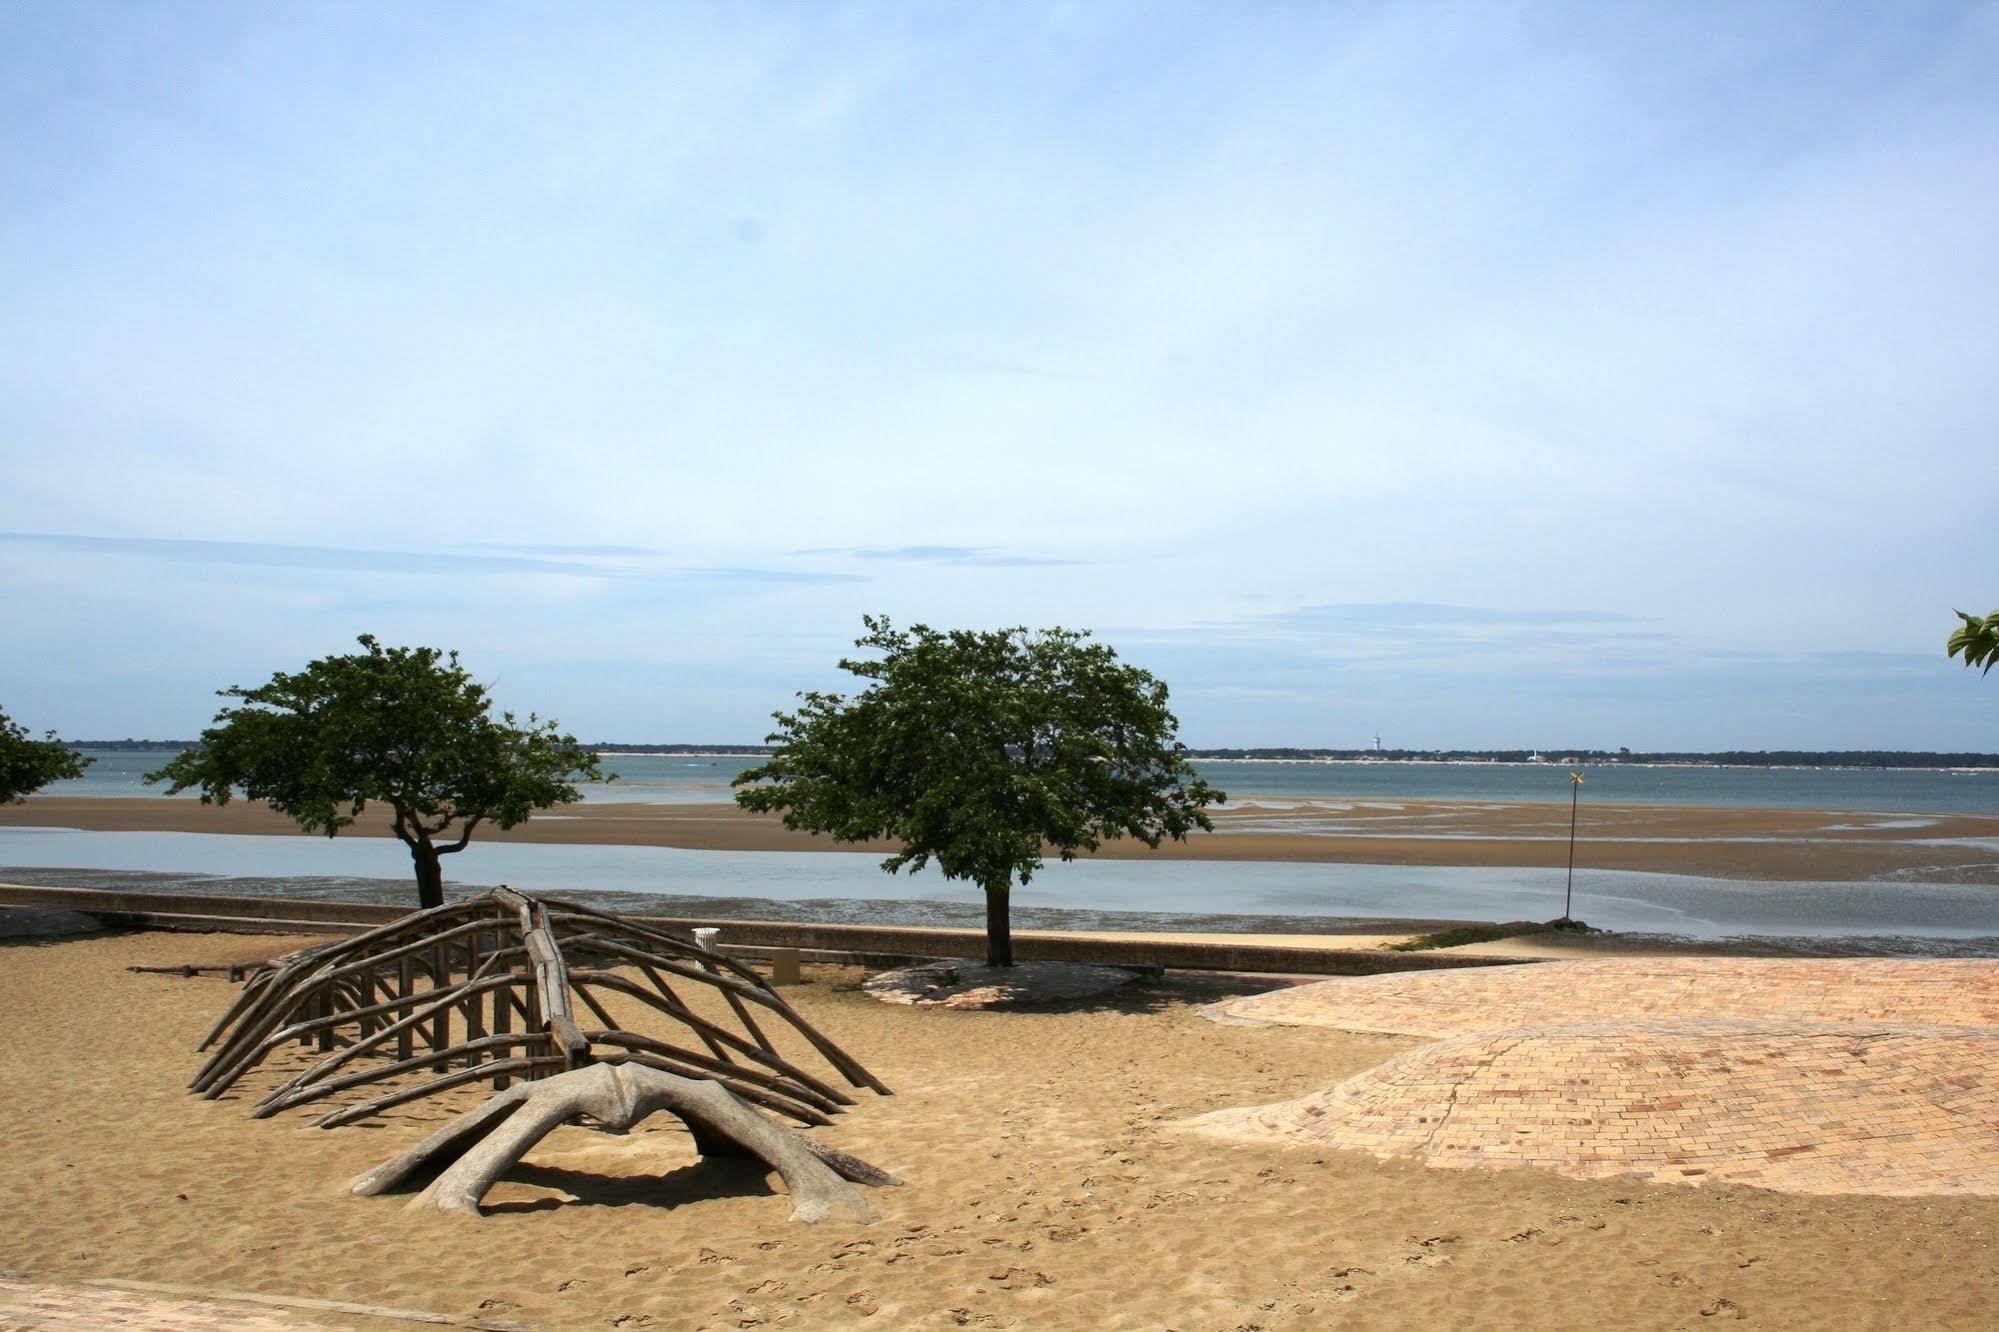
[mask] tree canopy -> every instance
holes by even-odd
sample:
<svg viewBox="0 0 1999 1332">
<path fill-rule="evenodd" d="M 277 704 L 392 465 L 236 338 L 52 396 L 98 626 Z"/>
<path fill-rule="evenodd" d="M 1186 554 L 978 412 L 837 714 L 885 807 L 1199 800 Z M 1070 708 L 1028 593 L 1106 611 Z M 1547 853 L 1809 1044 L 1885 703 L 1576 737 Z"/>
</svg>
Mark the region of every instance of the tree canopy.
<svg viewBox="0 0 1999 1332">
<path fill-rule="evenodd" d="M 0 710 L 0 803 L 14 803 L 51 782 L 79 777 L 92 760 L 74 752 L 50 731 L 39 741 Z"/>
<path fill-rule="evenodd" d="M 170 782 L 170 791 L 199 790 L 203 803 L 226 804 L 235 794 L 266 803 L 291 817 L 303 830 L 333 836 L 356 821 L 371 801 L 391 809 L 394 833 L 411 849 L 422 907 L 442 904 L 441 856 L 462 851 L 482 823 L 505 829 L 525 821 L 533 811 L 580 800 L 575 781 L 600 778 L 598 756 L 532 713 L 523 725 L 510 712 L 493 717 L 488 690 L 461 667 L 457 653 L 426 647 L 382 647 L 373 636 L 362 635 L 362 652 L 321 658 L 295 673 L 279 672 L 262 686 L 225 688 L 218 695 L 240 701 L 221 710 L 194 746 L 145 779 Z"/>
<path fill-rule="evenodd" d="M 902 849 L 882 863 L 889 872 L 935 862 L 948 878 L 975 881 L 987 895 L 988 962 L 1010 966 L 1010 887 L 1030 880 L 1051 847 L 1064 861 L 1126 835 L 1151 846 L 1214 826 L 1204 809 L 1225 797 L 1196 775 L 1179 740 L 1165 684 L 1082 632 L 1059 628 L 939 631 L 924 625 L 897 631 L 885 617 L 865 617 L 867 632 L 855 645 L 879 655 L 840 661 L 840 669 L 871 683 L 857 696 L 803 692 L 796 712 L 777 712 L 774 756 L 736 778 L 738 803 L 749 810 L 781 811 L 786 827 L 828 834 L 840 842 L 893 839 Z"/>
<path fill-rule="evenodd" d="M 1962 656 L 1965 666 L 1980 668 L 1982 673 L 1989 673 L 1995 664 L 1999 664 L 1999 609 L 1981 617 L 1956 611 L 1962 623 L 1947 640 L 1947 656 Z"/>
</svg>

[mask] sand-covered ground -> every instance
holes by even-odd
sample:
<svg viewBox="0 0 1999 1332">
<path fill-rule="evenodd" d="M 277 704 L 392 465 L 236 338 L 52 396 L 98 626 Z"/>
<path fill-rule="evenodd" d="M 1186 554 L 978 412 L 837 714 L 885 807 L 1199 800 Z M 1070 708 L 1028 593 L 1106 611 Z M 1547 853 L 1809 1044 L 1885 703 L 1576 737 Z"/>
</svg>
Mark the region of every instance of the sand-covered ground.
<svg viewBox="0 0 1999 1332">
<path fill-rule="evenodd" d="M 1855 881 L 1906 872 L 1934 881 L 1999 883 L 1999 816 L 1875 814 L 1816 810 L 1719 808 L 1650 804 L 1586 806 L 1581 824 L 1581 863 L 1599 868 L 1780 881 Z M 1108 843 L 1102 856 L 1449 866 L 1554 867 L 1567 862 L 1568 808 L 1556 804 L 1424 801 L 1294 801 L 1273 799 L 1220 810 L 1215 831 L 1152 850 L 1132 841 Z M 886 844 L 836 845 L 826 838 L 786 831 L 775 817 L 749 814 L 731 805 L 590 803 L 543 815 L 507 832 L 482 828 L 481 841 L 660 846 L 712 850 L 850 850 L 881 855 L 893 849 Z M 216 809 L 190 799 L 43 796 L 0 808 L 0 826 L 57 826 L 99 831 L 168 831 L 275 835 L 296 833 L 295 824 L 262 806 L 238 802 Z M 371 809 L 352 833 L 387 836 L 388 822 Z"/>
<path fill-rule="evenodd" d="M 1262 1328 L 1495 1326 L 1681 1328 L 1740 1318 L 1766 1326 L 1987 1327 L 1999 1271 L 1999 1199 L 1788 1196 L 1735 1186 L 1670 1187 L 1623 1180 L 1580 1182 L 1537 1171 L 1439 1171 L 1352 1154 L 1221 1143 L 1184 1134 L 1173 1122 L 1217 1107 L 1264 1103 L 1321 1089 L 1417 1043 L 1407 1038 L 1212 1024 L 1195 1009 L 1229 991 L 1158 986 L 1052 1012 L 953 1012 L 881 1006 L 857 993 L 858 973 L 824 972 L 790 994 L 800 1009 L 899 1090 L 890 1100 L 866 1098 L 825 1136 L 901 1174 L 907 1186 L 875 1194 L 883 1217 L 870 1227 L 790 1225 L 787 1202 L 745 1167 L 696 1166 L 685 1135 L 665 1120 L 623 1139 L 561 1129 L 491 1196 L 492 1214 L 476 1222 L 405 1213 L 395 1200 L 350 1198 L 342 1183 L 412 1141 L 448 1109 L 441 1098 L 391 1113 L 379 1126 L 317 1131 L 294 1118 L 253 1122 L 240 1098 L 208 1104 L 183 1093 L 195 1042 L 230 996 L 224 980 L 129 974 L 127 964 L 259 958 L 295 942 L 264 937 L 137 935 L 0 947 L 0 1267 L 54 1281 L 113 1278 L 356 1301 L 564 1328 L 801 1327 Z"/>
</svg>

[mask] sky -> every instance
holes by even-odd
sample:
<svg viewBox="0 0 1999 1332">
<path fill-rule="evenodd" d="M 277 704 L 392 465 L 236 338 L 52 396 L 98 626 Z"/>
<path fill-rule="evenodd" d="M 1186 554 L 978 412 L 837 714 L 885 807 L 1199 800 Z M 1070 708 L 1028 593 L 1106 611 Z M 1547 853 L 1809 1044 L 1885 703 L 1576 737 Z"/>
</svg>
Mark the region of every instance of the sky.
<svg viewBox="0 0 1999 1332">
<path fill-rule="evenodd" d="M 1999 686 L 1944 658 L 1953 612 L 1999 605 L 1999 6 L 1721 3 L 1124 5 L 10 4 L 0 29 L 0 710 L 73 738 L 192 736 L 218 706 L 212 691 L 350 647 L 355 635 L 454 647 L 508 706 L 554 716 L 585 740 L 755 742 L 797 689 L 841 687 L 835 664 L 871 611 L 905 624 L 1084 627 L 1165 680 L 1192 745 L 1999 749 Z"/>
</svg>

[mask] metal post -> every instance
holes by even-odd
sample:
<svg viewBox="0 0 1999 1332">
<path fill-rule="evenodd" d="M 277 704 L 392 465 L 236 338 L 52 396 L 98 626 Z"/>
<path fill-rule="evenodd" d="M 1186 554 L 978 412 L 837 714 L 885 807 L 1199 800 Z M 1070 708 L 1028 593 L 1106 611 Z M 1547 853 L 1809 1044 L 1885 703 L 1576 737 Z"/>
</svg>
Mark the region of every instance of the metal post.
<svg viewBox="0 0 1999 1332">
<path fill-rule="evenodd" d="M 1567 921 L 1573 919 L 1572 912 L 1573 878 L 1578 803 L 1580 786 L 1584 779 L 1582 773 L 1572 772 L 1572 813 L 1567 878 L 1563 919 Z"/>
</svg>

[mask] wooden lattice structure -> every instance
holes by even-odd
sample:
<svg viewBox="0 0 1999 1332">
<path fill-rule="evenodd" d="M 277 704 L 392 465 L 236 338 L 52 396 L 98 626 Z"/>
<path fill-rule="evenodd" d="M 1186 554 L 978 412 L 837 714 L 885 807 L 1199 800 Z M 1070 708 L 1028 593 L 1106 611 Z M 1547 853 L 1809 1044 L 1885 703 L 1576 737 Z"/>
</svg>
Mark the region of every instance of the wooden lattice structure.
<svg viewBox="0 0 1999 1332">
<path fill-rule="evenodd" d="M 475 898 L 411 914 L 377 930 L 278 957 L 250 975 L 240 996 L 199 1047 L 212 1052 L 190 1089 L 214 1100 L 290 1043 L 316 1049 L 321 1058 L 265 1094 L 252 1112 L 261 1118 L 359 1088 L 423 1073 L 425 1079 L 334 1110 L 315 1122 L 330 1129 L 468 1083 L 489 1081 L 496 1091 L 596 1064 L 631 1065 L 718 1085 L 746 1101 L 807 1125 L 831 1123 L 829 1116 L 854 1103 L 849 1094 L 780 1053 L 764 1026 L 791 1029 L 850 1086 L 887 1094 L 889 1088 L 798 1014 L 755 970 L 657 927 L 557 899 L 536 899 L 502 887 Z M 613 1019 L 603 1000 L 614 993 L 637 1001 L 664 1029 L 660 1035 L 630 1030 Z M 682 997 L 682 991 L 720 996 L 727 1015 L 711 1003 L 705 1016 Z"/>
</svg>

